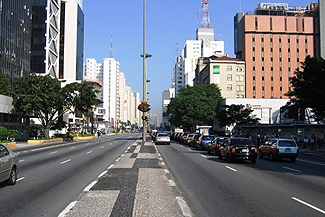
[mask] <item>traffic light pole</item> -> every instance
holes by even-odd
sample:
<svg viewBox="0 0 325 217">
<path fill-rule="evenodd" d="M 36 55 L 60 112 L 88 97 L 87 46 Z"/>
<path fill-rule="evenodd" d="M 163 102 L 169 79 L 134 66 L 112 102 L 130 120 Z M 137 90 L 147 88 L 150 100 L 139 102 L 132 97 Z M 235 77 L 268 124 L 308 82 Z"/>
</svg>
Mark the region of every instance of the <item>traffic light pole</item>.
<svg viewBox="0 0 325 217">
<path fill-rule="evenodd" d="M 146 0 L 143 0 L 143 57 L 142 55 L 143 59 L 143 103 L 146 103 L 147 101 L 147 81 L 146 62 L 146 57 L 147 59 L 146 50 Z M 143 144 L 146 140 L 147 127 L 146 120 L 143 120 L 143 142 Z M 146 115 L 146 112 L 143 112 L 143 117 L 147 116 Z"/>
</svg>

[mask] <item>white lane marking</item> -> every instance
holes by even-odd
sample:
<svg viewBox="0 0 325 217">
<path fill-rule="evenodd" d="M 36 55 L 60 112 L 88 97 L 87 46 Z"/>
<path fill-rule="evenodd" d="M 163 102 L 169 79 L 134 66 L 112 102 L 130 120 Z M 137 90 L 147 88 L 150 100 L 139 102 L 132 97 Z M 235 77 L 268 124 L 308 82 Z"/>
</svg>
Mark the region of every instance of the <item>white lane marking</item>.
<svg viewBox="0 0 325 217">
<path fill-rule="evenodd" d="M 112 145 L 112 143 L 109 143 L 109 145 Z"/>
<path fill-rule="evenodd" d="M 28 153 L 30 151 L 24 151 L 21 153 Z"/>
<path fill-rule="evenodd" d="M 178 203 L 182 211 L 183 215 L 184 216 L 189 217 L 193 216 L 193 215 L 189 207 L 183 198 L 184 197 L 176 197 Z"/>
<path fill-rule="evenodd" d="M 202 157 L 207 158 L 205 155 L 201 155 Z"/>
<path fill-rule="evenodd" d="M 93 152 L 92 151 L 89 151 L 85 154 L 89 154 Z"/>
<path fill-rule="evenodd" d="M 19 160 L 19 162 L 24 162 L 26 160 Z"/>
<path fill-rule="evenodd" d="M 97 183 L 97 179 L 96 181 L 94 181 L 87 186 L 83 191 L 88 191 Z"/>
<path fill-rule="evenodd" d="M 86 143 L 85 146 L 89 145 L 91 143 Z"/>
<path fill-rule="evenodd" d="M 192 152 L 193 150 L 189 148 L 187 149 Z"/>
<path fill-rule="evenodd" d="M 168 180 L 170 185 L 170 186 L 175 187 L 176 185 L 174 181 L 172 180 Z"/>
<path fill-rule="evenodd" d="M 316 162 L 310 161 L 299 159 L 296 160 L 299 161 L 309 163 L 318 165 L 325 166 L 325 164 Z"/>
<path fill-rule="evenodd" d="M 75 206 L 78 201 L 73 201 L 75 202 L 71 202 L 58 216 L 59 217 L 65 217 L 66 215 L 67 214 L 68 214 L 71 209 Z"/>
<path fill-rule="evenodd" d="M 105 171 L 101 173 L 98 177 L 99 178 L 105 175 L 108 171 Z"/>
<path fill-rule="evenodd" d="M 103 146 L 100 147 L 101 149 L 105 147 Z"/>
<path fill-rule="evenodd" d="M 109 169 L 111 169 L 114 165 L 115 164 L 111 164 L 108 168 Z"/>
<path fill-rule="evenodd" d="M 233 171 L 237 171 L 237 170 L 228 166 L 225 167 Z"/>
<path fill-rule="evenodd" d="M 20 181 L 26 178 L 24 177 L 22 177 L 20 178 L 15 181 Z"/>
<path fill-rule="evenodd" d="M 50 155 L 57 153 L 59 151 L 53 151 L 55 152 L 51 152 Z"/>
<path fill-rule="evenodd" d="M 289 170 L 301 173 L 301 172 L 302 171 L 298 170 L 291 168 L 283 166 L 283 168 Z"/>
<path fill-rule="evenodd" d="M 325 210 L 323 210 L 319 208 L 317 208 L 317 207 L 312 205 L 297 198 L 293 197 L 292 198 L 293 200 L 297 200 L 296 201 L 301 203 L 311 208 L 316 210 L 317 211 L 322 213 L 325 214 Z"/>
<path fill-rule="evenodd" d="M 67 160 L 62 162 L 59 164 L 64 164 L 70 162 L 72 160 L 70 159 Z"/>
<path fill-rule="evenodd" d="M 77 147 L 73 146 L 75 147 L 71 147 L 70 149 L 75 149 Z"/>
</svg>

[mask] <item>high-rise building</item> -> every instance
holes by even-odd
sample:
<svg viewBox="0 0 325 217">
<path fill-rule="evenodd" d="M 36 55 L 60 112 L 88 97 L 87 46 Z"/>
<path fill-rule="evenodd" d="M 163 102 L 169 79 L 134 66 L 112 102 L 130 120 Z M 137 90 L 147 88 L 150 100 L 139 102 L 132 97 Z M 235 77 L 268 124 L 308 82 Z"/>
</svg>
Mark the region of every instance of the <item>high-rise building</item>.
<svg viewBox="0 0 325 217">
<path fill-rule="evenodd" d="M 63 79 L 68 82 L 83 81 L 83 70 L 84 48 L 84 14 L 82 10 L 81 1 L 79 0 L 61 0 L 61 5 L 60 12 L 61 16 L 60 23 L 60 48 L 59 67 L 59 79 Z"/>
<path fill-rule="evenodd" d="M 175 90 L 176 94 L 178 94 L 180 89 L 184 87 L 185 87 L 184 67 L 184 65 L 183 57 L 178 55 L 174 68 L 174 74 L 175 78 L 173 79 L 175 82 Z"/>
<path fill-rule="evenodd" d="M 324 60 L 325 58 L 325 21 L 324 17 L 325 13 L 325 0 L 318 0 L 319 6 L 319 10 L 317 16 L 318 14 L 319 24 L 319 28 L 320 38 L 319 42 L 320 46 L 320 58 L 321 56 Z"/>
<path fill-rule="evenodd" d="M 298 7 L 290 7 L 286 4 L 260 3 L 253 14 L 238 12 L 234 18 L 235 49 L 236 57 L 246 62 L 246 74 L 245 78 L 246 82 L 246 98 L 286 98 L 285 93 L 289 91 L 290 86 L 289 81 L 289 77 L 293 76 L 295 69 L 301 66 L 300 62 L 304 61 L 307 55 L 315 56 L 315 47 L 314 43 L 315 35 L 315 21 L 313 17 L 309 17 L 309 12 L 308 8 Z"/>
<path fill-rule="evenodd" d="M 162 123 L 164 128 L 167 129 L 170 127 L 169 118 L 169 114 L 167 113 L 167 109 L 171 99 L 174 98 L 175 98 L 175 88 L 172 87 L 167 90 L 164 90 L 162 93 Z"/>
<path fill-rule="evenodd" d="M 48 74 L 55 78 L 59 78 L 59 56 L 60 34 L 60 1 L 56 0 L 45 0 L 41 1 L 32 1 L 32 12 L 33 16 L 32 23 L 31 58 L 31 71 L 38 74 L 44 75 Z"/>
<path fill-rule="evenodd" d="M 21 0 L 17 1 L 9 0 L 0 0 L 1 9 L 0 10 L 0 48 L 1 52 L 0 59 L 0 73 L 3 73 L 7 78 L 12 92 L 16 89 L 13 83 L 16 78 L 28 76 L 30 72 L 30 61 L 31 39 L 32 11 L 32 0 Z M 0 94 L 0 125 L 8 129 L 18 130 L 18 140 L 24 140 L 28 138 L 29 122 L 29 118 L 21 114 L 15 114 L 10 112 L 12 109 L 12 97 Z"/>
<path fill-rule="evenodd" d="M 103 87 L 103 108 L 104 108 L 106 112 L 104 116 L 104 119 L 110 121 L 110 126 L 113 128 L 117 127 L 119 123 L 120 111 L 120 107 L 119 109 L 120 104 L 118 95 L 119 83 L 120 62 L 113 58 L 104 58 L 103 67 L 103 82 L 104 86 Z"/>
</svg>

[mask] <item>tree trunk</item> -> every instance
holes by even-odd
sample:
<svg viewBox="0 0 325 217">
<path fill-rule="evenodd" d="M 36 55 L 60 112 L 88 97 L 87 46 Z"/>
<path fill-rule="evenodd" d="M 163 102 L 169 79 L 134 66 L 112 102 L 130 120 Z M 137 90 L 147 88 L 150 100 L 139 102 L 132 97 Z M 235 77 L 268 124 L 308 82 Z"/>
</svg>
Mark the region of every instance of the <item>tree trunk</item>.
<svg viewBox="0 0 325 217">
<path fill-rule="evenodd" d="M 47 127 L 44 131 L 44 134 L 45 138 L 49 138 L 49 133 L 50 129 L 48 128 Z"/>
</svg>

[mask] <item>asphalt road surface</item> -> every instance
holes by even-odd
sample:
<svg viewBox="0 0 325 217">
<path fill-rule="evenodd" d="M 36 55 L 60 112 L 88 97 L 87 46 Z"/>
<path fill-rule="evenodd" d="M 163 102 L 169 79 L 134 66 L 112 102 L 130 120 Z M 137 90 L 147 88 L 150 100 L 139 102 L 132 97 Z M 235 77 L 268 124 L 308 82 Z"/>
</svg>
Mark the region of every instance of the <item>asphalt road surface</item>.
<svg viewBox="0 0 325 217">
<path fill-rule="evenodd" d="M 297 217 L 316 216 L 325 216 L 325 158 L 318 158 L 300 155 L 295 163 L 290 162 L 290 160 L 280 160 L 272 162 L 267 159 L 258 159 L 256 165 L 249 162 L 229 163 L 203 151 L 198 151 L 187 146 L 180 145 L 177 143 L 173 143 L 169 146 L 157 146 L 177 184 L 184 195 L 195 216 L 205 217 L 206 216 L 236 216 L 240 217 L 245 216 L 287 216 Z"/>
<path fill-rule="evenodd" d="M 90 183 L 103 171 L 119 157 L 136 139 L 140 138 L 140 134 L 126 134 L 124 135 L 104 136 L 101 141 L 92 140 L 51 145 L 47 146 L 39 146 L 22 150 L 15 150 L 19 153 L 20 167 L 17 184 L 13 186 L 8 186 L 3 183 L 0 187 L 0 216 L 30 217 L 45 216 L 56 216 L 72 201 L 76 199 L 86 186 Z"/>
</svg>

